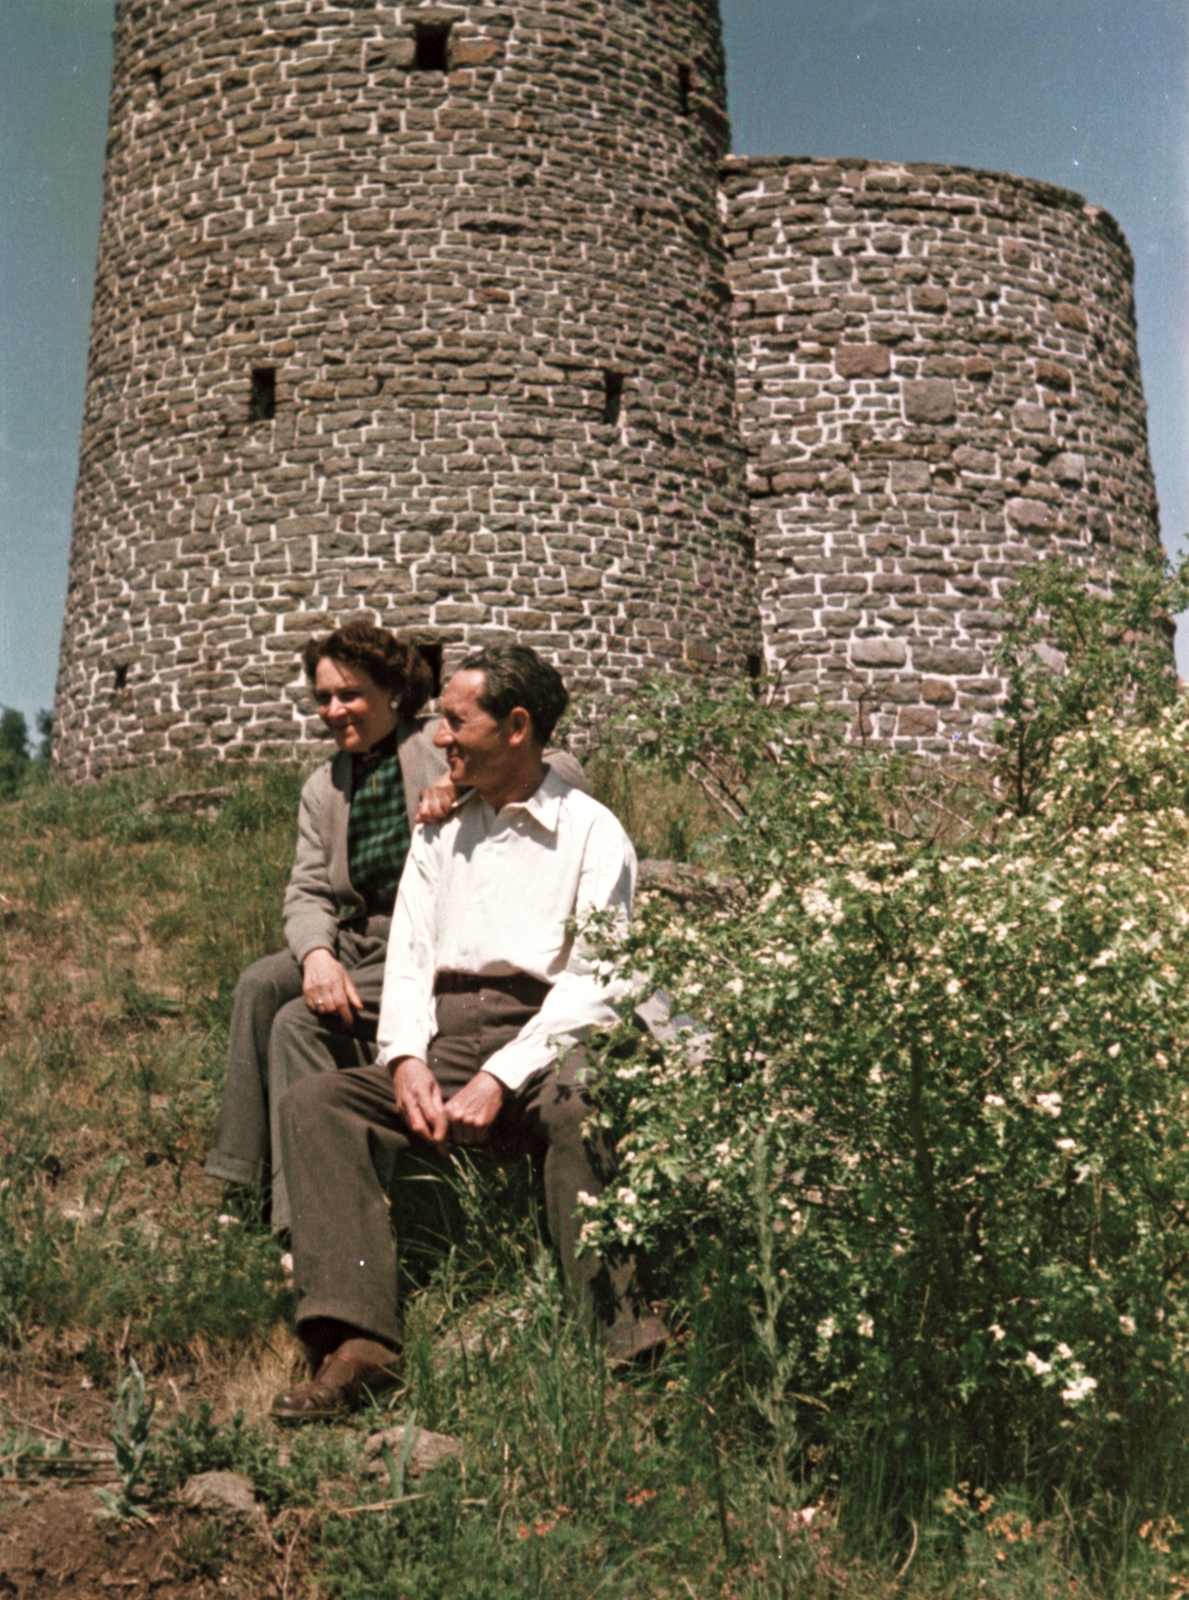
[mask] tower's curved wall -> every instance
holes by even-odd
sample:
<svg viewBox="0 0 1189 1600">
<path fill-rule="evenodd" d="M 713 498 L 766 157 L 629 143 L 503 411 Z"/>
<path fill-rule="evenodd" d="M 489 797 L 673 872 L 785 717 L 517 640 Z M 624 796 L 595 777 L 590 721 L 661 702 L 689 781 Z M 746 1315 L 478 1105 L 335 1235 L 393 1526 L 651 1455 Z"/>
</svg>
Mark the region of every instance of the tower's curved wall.
<svg viewBox="0 0 1189 1600">
<path fill-rule="evenodd" d="M 725 224 L 738 344 L 738 408 L 749 452 L 764 648 L 792 694 L 853 713 L 854 727 L 910 749 L 940 752 L 957 737 L 977 736 L 1004 689 L 989 656 L 998 638 L 996 601 L 1018 568 L 1049 550 L 1109 569 L 1122 552 L 1159 551 L 1159 533 L 1136 346 L 1131 256 L 1115 223 L 1075 194 L 1019 178 L 949 167 L 773 158 L 728 160 L 723 174 Z"/>
<path fill-rule="evenodd" d="M 434 627 L 450 651 L 505 628 L 545 649 L 574 681 L 610 690 L 669 662 L 732 665 L 756 648 L 757 630 L 716 184 L 726 136 L 721 45 L 715 0 L 544 0 L 516 7 L 337 5 L 310 0 L 120 0 L 102 226 L 71 567 L 56 709 L 56 759 L 75 775 L 205 748 L 248 755 L 299 747 L 312 733 L 295 659 L 308 634 L 361 609 L 390 626 Z"/>
</svg>

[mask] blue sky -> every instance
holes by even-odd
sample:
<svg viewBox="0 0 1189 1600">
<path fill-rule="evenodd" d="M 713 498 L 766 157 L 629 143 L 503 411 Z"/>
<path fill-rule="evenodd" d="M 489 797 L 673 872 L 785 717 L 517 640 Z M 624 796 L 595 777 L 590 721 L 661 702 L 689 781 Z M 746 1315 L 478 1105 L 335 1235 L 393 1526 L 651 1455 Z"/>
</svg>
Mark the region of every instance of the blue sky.
<svg viewBox="0 0 1189 1600">
<path fill-rule="evenodd" d="M 1186 0 L 728 0 L 722 0 L 734 145 L 739 153 L 867 157 L 945 162 L 1015 172 L 1072 188 L 1111 211 L 1124 228 L 1136 258 L 1140 348 L 1166 547 L 1189 545 L 1189 31 Z M 64 592 L 101 192 L 113 0 L 0 0 L 0 704 L 15 705 L 29 716 L 52 700 Z M 1189 677 L 1189 628 L 1181 626 L 1181 673 Z"/>
</svg>

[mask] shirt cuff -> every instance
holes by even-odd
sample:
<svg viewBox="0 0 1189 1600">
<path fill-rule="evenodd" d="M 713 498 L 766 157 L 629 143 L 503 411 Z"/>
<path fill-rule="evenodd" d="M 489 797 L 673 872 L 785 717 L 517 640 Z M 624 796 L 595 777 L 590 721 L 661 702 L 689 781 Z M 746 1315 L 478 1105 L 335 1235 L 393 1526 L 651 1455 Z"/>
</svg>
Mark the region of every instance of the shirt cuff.
<svg viewBox="0 0 1189 1600">
<path fill-rule="evenodd" d="M 574 1047 L 576 1040 L 564 1033 L 541 1041 L 524 1042 L 514 1039 L 497 1051 L 482 1065 L 481 1070 L 493 1076 L 510 1092 L 517 1092 L 530 1078 L 556 1064 L 560 1048 L 567 1052 Z"/>
<path fill-rule="evenodd" d="M 422 1061 L 427 1061 L 429 1040 L 419 1040 L 406 1035 L 386 1045 L 380 1051 L 376 1059 L 376 1065 L 387 1068 L 395 1061 L 404 1057 L 412 1057 Z"/>
</svg>

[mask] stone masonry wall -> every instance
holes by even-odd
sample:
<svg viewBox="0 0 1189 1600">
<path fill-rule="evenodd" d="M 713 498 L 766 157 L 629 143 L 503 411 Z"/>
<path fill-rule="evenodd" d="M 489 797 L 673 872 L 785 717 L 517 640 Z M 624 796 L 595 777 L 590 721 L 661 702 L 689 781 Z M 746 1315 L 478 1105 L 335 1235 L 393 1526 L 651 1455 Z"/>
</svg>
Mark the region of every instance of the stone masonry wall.
<svg viewBox="0 0 1189 1600">
<path fill-rule="evenodd" d="M 308 635 L 361 610 L 390 626 L 433 629 L 450 655 L 506 629 L 545 649 L 574 682 L 613 691 L 662 666 L 737 667 L 759 644 L 716 183 L 727 140 L 721 46 L 715 0 L 530 0 L 525 5 L 334 5 L 311 0 L 120 0 L 93 330 L 56 715 L 55 760 L 73 776 L 203 750 L 248 756 L 310 748 L 316 731 L 296 655 Z"/>
<path fill-rule="evenodd" d="M 980 731 L 1003 689 L 989 656 L 997 638 L 996 601 L 1015 571 L 1049 550 L 1108 569 L 1122 554 L 1159 551 L 1158 521 L 1136 347 L 1130 253 L 1113 219 L 1067 191 L 1012 177 L 948 167 L 773 158 L 727 161 L 722 184 L 738 350 L 738 409 L 748 453 L 766 660 L 798 699 L 816 696 L 853 716 L 852 726 L 908 749 L 936 753 Z"/>
</svg>

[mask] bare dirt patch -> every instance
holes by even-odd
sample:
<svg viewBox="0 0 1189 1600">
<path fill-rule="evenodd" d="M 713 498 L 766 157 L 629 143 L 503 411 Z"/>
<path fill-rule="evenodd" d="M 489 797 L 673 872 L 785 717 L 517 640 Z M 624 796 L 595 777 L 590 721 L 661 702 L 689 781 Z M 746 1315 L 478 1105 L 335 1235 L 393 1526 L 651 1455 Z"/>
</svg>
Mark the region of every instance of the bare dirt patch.
<svg viewBox="0 0 1189 1600">
<path fill-rule="evenodd" d="M 114 1594 L 152 1595 L 161 1600 L 192 1600 L 215 1596 L 247 1600 L 294 1589 L 305 1569 L 304 1551 L 264 1532 L 234 1526 L 181 1510 L 153 1517 L 152 1522 L 105 1523 L 94 1516 L 97 1503 L 93 1488 L 47 1486 L 0 1494 L 0 1594 L 32 1600 L 69 1595 L 74 1600 L 110 1600 Z"/>
</svg>

